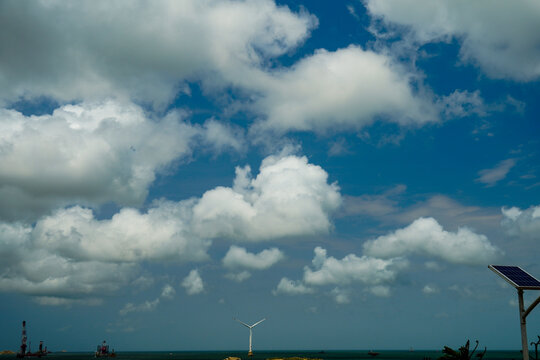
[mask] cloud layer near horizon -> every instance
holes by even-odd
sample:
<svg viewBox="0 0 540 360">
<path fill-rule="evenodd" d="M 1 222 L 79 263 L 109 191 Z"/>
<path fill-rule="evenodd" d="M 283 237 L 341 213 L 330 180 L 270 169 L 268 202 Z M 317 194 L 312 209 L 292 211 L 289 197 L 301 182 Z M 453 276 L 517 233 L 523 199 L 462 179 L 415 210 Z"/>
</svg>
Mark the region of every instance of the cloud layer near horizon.
<svg viewBox="0 0 540 360">
<path fill-rule="evenodd" d="M 263 162 L 258 176 L 252 180 L 247 168 L 238 168 L 233 188 L 220 187 L 209 191 L 201 197 L 178 202 L 158 201 L 145 213 L 133 208 L 124 208 L 109 219 L 97 220 L 91 209 L 76 206 L 57 210 L 53 214 L 40 218 L 34 226 L 20 223 L 0 223 L 0 250 L 4 258 L 12 259 L 1 264 L 0 290 L 61 298 L 65 296 L 82 296 L 105 286 L 112 293 L 134 279 L 138 272 L 138 264 L 145 262 L 196 262 L 208 259 L 207 251 L 214 238 L 226 236 L 235 241 L 260 241 L 282 237 L 291 237 L 328 232 L 331 226 L 330 216 L 341 203 L 337 185 L 327 183 L 327 174 L 322 168 L 308 163 L 305 157 L 283 155 L 267 157 Z M 234 255 L 243 248 L 234 247 L 224 262 L 228 266 L 263 270 L 283 258 L 283 254 L 275 248 L 253 256 L 252 262 Z M 226 201 L 214 202 L 216 194 L 218 198 L 225 195 Z M 91 267 L 93 276 L 84 275 Z M 110 271 L 116 276 L 104 279 Z M 65 264 L 53 267 L 52 263 Z M 259 260 L 265 261 L 262 268 Z"/>
</svg>

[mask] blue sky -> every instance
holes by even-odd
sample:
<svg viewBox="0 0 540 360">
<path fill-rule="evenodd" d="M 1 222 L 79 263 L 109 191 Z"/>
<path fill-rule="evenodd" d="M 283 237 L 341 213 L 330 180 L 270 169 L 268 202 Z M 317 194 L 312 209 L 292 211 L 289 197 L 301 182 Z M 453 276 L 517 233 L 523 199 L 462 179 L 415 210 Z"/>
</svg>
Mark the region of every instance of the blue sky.
<svg viewBox="0 0 540 360">
<path fill-rule="evenodd" d="M 336 1 L 183 1 L 127 2 L 81 1 L 76 3 L 3 1 L 0 5 L 0 298 L 2 310 L 0 349 L 15 349 L 19 346 L 21 320 L 27 320 L 29 338 L 35 345 L 41 339 L 53 350 L 92 351 L 104 338 L 118 350 L 202 350 L 247 349 L 248 331 L 233 318 L 249 323 L 268 318 L 254 329 L 254 349 L 439 349 L 477 339 L 489 349 L 519 349 L 520 343 L 516 292 L 486 267 L 493 263 L 518 265 L 539 278 L 540 182 L 539 151 L 540 7 L 536 1 Z M 530 341 L 540 334 L 540 311 L 528 316 Z M 539 294 L 525 294 L 530 304 Z"/>
</svg>

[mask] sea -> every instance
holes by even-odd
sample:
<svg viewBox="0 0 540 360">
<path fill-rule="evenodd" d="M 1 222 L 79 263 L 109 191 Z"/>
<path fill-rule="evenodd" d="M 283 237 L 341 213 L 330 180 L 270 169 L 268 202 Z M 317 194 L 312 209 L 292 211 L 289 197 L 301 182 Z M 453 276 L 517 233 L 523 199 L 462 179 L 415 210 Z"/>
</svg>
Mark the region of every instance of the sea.
<svg viewBox="0 0 540 360">
<path fill-rule="evenodd" d="M 395 350 L 377 351 L 379 355 L 373 356 L 368 354 L 369 350 L 315 351 L 303 351 L 260 351 L 254 352 L 253 356 L 248 357 L 246 351 L 199 351 L 125 352 L 117 351 L 115 358 L 109 358 L 112 360 L 222 360 L 228 357 L 237 357 L 243 360 L 260 360 L 275 359 L 300 358 L 330 360 L 436 360 L 444 354 L 439 350 L 412 350 L 401 351 Z M 41 360 L 87 360 L 94 359 L 94 354 L 90 352 L 61 352 L 49 354 Z M 522 360 L 522 355 L 519 350 L 507 351 L 496 350 L 492 351 L 488 349 L 482 360 Z M 15 355 L 0 356 L 0 360 L 11 358 L 15 358 Z M 535 360 L 534 350 L 530 355 L 530 360 Z M 472 359 L 479 359 L 474 356 Z M 288 359 L 291 360 L 300 360 L 298 359 Z"/>
</svg>

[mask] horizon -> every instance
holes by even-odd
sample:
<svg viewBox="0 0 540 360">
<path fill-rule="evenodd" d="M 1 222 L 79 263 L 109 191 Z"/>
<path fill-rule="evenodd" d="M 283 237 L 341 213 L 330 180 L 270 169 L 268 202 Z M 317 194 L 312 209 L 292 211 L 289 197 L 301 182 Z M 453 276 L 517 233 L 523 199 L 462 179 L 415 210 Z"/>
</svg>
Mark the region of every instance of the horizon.
<svg viewBox="0 0 540 360">
<path fill-rule="evenodd" d="M 249 324 L 269 318 L 253 330 L 253 348 L 316 349 L 323 343 L 330 349 L 442 349 L 444 345 L 460 347 L 468 338 L 490 348 L 519 349 L 521 344 L 517 291 L 488 268 L 489 264 L 516 265 L 540 279 L 540 15 L 538 0 L 433 1 L 429 0 L 204 0 L 109 1 L 98 0 L 27 2 L 7 0 L 0 2 L 0 304 L 2 311 L 0 348 L 17 349 L 21 341 L 21 321 L 27 320 L 28 339 L 41 339 L 52 349 L 90 349 L 105 338 L 116 349 L 248 349 L 248 332 L 234 317 Z M 528 344 L 540 337 L 540 311 L 537 307 L 527 317 Z M 526 290 L 525 305 L 533 303 L 540 293 Z"/>
</svg>

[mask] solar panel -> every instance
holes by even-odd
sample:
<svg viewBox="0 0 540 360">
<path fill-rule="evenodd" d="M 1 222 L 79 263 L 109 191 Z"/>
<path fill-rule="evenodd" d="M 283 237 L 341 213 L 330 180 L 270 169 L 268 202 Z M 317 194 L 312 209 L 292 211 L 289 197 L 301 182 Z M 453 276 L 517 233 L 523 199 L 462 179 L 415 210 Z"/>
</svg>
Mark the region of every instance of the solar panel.
<svg viewBox="0 0 540 360">
<path fill-rule="evenodd" d="M 529 274 L 517 266 L 488 265 L 490 266 L 488 267 L 515 287 L 519 289 L 523 289 L 540 290 L 540 281 L 533 277 Z"/>
</svg>

